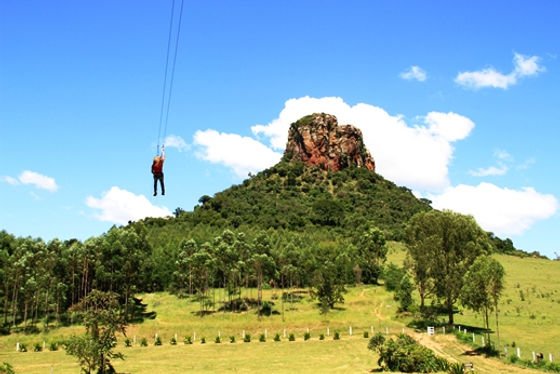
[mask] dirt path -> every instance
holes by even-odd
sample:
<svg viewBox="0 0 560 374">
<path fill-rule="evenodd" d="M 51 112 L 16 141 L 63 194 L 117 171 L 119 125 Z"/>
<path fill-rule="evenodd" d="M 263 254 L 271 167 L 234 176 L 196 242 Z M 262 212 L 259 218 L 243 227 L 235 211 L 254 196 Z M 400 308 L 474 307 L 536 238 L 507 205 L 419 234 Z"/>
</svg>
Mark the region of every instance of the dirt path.
<svg viewBox="0 0 560 374">
<path fill-rule="evenodd" d="M 470 347 L 464 345 L 457 341 L 455 337 L 451 335 L 441 335 L 429 336 L 425 333 L 419 333 L 410 331 L 409 333 L 420 343 L 434 351 L 437 354 L 445 358 L 451 362 L 461 362 L 463 363 L 470 362 L 474 364 L 475 373 L 486 373 L 490 374 L 499 373 L 513 373 L 536 374 L 542 374 L 542 371 L 527 368 L 523 368 L 512 365 L 508 365 L 496 359 L 488 358 L 478 355 L 469 355 Z"/>
</svg>

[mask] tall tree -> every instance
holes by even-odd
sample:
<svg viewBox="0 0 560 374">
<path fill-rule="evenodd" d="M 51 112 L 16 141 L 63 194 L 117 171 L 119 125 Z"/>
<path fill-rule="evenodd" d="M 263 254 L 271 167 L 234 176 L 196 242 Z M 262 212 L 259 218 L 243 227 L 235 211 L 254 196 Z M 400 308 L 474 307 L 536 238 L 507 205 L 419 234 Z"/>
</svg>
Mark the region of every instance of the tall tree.
<svg viewBox="0 0 560 374">
<path fill-rule="evenodd" d="M 370 228 L 358 238 L 356 246 L 357 252 L 358 262 L 361 272 L 361 278 L 364 283 L 369 284 L 377 284 L 379 278 L 381 274 L 383 265 L 386 260 L 387 250 L 385 237 L 382 231 L 377 228 Z"/>
<path fill-rule="evenodd" d="M 496 330 L 499 335 L 498 316 L 498 304 L 504 285 L 504 278 L 505 272 L 503 266 L 496 260 L 487 256 L 481 256 L 471 265 L 465 276 L 460 298 L 461 302 L 464 306 L 482 314 L 487 336 L 486 342 L 490 346 L 490 336 L 489 313 L 494 310 L 496 313 Z"/>
<path fill-rule="evenodd" d="M 468 216 L 446 210 L 442 211 L 433 210 L 428 212 L 421 212 L 412 217 L 409 223 L 407 231 L 408 253 L 415 266 L 420 267 L 433 282 L 435 295 L 443 302 L 448 314 L 448 322 L 451 326 L 454 322 L 454 306 L 459 297 L 463 284 L 463 276 L 478 256 L 490 252 L 491 245 L 488 239 L 488 235 L 480 228 L 472 216 Z"/>
</svg>

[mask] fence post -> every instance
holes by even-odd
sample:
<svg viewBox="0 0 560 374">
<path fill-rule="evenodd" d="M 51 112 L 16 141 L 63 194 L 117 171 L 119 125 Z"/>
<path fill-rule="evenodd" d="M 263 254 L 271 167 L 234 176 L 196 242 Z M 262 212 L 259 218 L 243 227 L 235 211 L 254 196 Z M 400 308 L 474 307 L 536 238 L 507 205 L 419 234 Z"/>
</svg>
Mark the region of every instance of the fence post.
<svg viewBox="0 0 560 374">
<path fill-rule="evenodd" d="M 373 326 L 370 326 L 371 335 L 372 333 L 373 335 L 374 331 Z"/>
<path fill-rule="evenodd" d="M 387 326 L 385 329 L 386 331 L 387 336 L 389 334 L 389 330 Z"/>
<path fill-rule="evenodd" d="M 534 351 L 532 351 L 532 362 L 535 362 L 536 360 L 536 355 Z"/>
<path fill-rule="evenodd" d="M 552 353 L 549 353 L 549 361 L 552 362 L 553 362 L 553 357 Z"/>
<path fill-rule="evenodd" d="M 519 347 L 517 347 L 516 351 L 518 359 L 519 358 L 521 358 L 521 351 Z"/>
<path fill-rule="evenodd" d="M 349 336 L 352 336 L 352 326 L 350 326 L 349 329 Z"/>
<path fill-rule="evenodd" d="M 327 329 L 327 336 L 330 336 L 330 330 L 328 326 Z"/>
<path fill-rule="evenodd" d="M 18 341 L 16 344 L 16 352 L 20 352 L 20 344 Z"/>
<path fill-rule="evenodd" d="M 475 334 L 473 331 L 472 336 L 472 340 L 474 344 L 475 342 Z"/>
</svg>

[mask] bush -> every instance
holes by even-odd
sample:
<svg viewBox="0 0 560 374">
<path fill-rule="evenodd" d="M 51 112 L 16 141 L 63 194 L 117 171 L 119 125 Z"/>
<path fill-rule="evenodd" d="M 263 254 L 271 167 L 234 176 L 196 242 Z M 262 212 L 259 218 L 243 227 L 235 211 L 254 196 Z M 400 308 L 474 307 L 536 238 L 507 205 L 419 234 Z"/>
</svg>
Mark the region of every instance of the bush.
<svg viewBox="0 0 560 374">
<path fill-rule="evenodd" d="M 309 332 L 306 332 L 304 335 L 304 340 L 306 341 L 310 339 L 311 335 Z"/>
<path fill-rule="evenodd" d="M 193 344 L 191 336 L 186 336 L 184 339 L 184 343 L 185 345 L 189 344 Z"/>
<path fill-rule="evenodd" d="M 56 342 L 50 342 L 49 345 L 49 350 L 52 351 L 57 351 L 58 349 L 58 343 Z"/>
<path fill-rule="evenodd" d="M 205 337 L 202 337 L 200 341 L 201 344 L 205 344 L 206 342 L 206 341 Z"/>
<path fill-rule="evenodd" d="M 447 373 L 450 374 L 464 374 L 464 370 L 465 368 L 463 364 L 461 363 L 452 363 L 454 364 L 450 364 Z"/>
<path fill-rule="evenodd" d="M 333 340 L 340 340 L 340 333 L 337 331 L 335 331 L 333 338 Z"/>
<path fill-rule="evenodd" d="M 324 334 L 321 333 L 319 336 L 319 340 L 324 340 L 325 338 Z"/>
<path fill-rule="evenodd" d="M 170 345 L 176 345 L 177 343 L 177 341 L 175 337 L 172 337 L 170 340 Z"/>
<path fill-rule="evenodd" d="M 220 336 L 216 336 L 215 341 L 216 344 L 220 344 L 221 342 L 221 338 Z"/>
<path fill-rule="evenodd" d="M 41 343 L 36 343 L 35 342 L 33 351 L 36 352 L 40 352 L 44 349 L 43 348 Z"/>
<path fill-rule="evenodd" d="M 280 342 L 281 340 L 280 334 L 278 333 L 276 333 L 274 339 L 275 342 Z"/>
<path fill-rule="evenodd" d="M 155 347 L 156 346 L 160 346 L 162 345 L 162 341 L 160 337 L 156 335 L 154 342 Z"/>
<path fill-rule="evenodd" d="M 20 343 L 20 352 L 27 352 L 27 348 L 25 344 L 24 343 Z"/>
<path fill-rule="evenodd" d="M 364 331 L 363 336 L 364 338 L 368 339 L 369 337 L 369 332 L 368 331 Z"/>
<path fill-rule="evenodd" d="M 259 338 L 260 343 L 261 342 L 265 342 L 266 340 L 266 338 L 264 334 L 261 334 Z"/>
<path fill-rule="evenodd" d="M 379 332 L 373 336 L 369 341 L 368 345 L 368 349 L 372 350 L 376 350 L 381 346 L 383 345 L 385 341 L 385 337 Z"/>
<path fill-rule="evenodd" d="M 0 373 L 11 374 L 15 374 L 15 372 L 13 369 L 12 365 L 6 362 L 3 362 L 1 366 L 0 364 Z"/>
<path fill-rule="evenodd" d="M 132 346 L 132 342 L 131 339 L 127 338 L 125 338 L 124 343 L 125 347 L 130 347 Z"/>
<path fill-rule="evenodd" d="M 381 344 L 375 345 L 370 342 L 371 346 L 376 346 L 379 354 L 378 364 L 382 367 L 383 370 L 406 372 L 404 373 L 418 372 L 427 373 L 441 371 L 447 371 L 449 367 L 449 363 L 445 359 L 437 357 L 432 351 L 425 347 L 416 343 L 414 339 L 407 335 L 401 333 L 396 340 L 390 339 Z"/>
<path fill-rule="evenodd" d="M 289 334 L 289 339 L 287 340 L 291 341 L 295 341 L 296 339 L 294 334 L 292 333 Z"/>
<path fill-rule="evenodd" d="M 244 338 L 243 339 L 244 342 L 247 343 L 251 342 L 251 335 L 249 334 L 245 334 Z"/>
<path fill-rule="evenodd" d="M 236 340 L 235 336 L 230 336 L 229 340 L 230 338 L 230 343 L 235 343 L 236 341 Z"/>
<path fill-rule="evenodd" d="M 146 338 L 142 338 L 140 341 L 140 346 L 143 347 L 147 347 L 148 345 L 147 339 Z"/>
</svg>

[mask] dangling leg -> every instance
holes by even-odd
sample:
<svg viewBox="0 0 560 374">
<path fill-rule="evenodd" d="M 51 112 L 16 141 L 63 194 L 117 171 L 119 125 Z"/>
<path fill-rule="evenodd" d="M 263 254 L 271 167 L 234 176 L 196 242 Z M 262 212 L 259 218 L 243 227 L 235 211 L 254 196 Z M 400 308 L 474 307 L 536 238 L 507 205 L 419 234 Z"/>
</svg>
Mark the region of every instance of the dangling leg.
<svg viewBox="0 0 560 374">
<path fill-rule="evenodd" d="M 165 191 L 164 178 L 164 174 L 162 173 L 160 177 L 160 183 L 162 194 L 163 195 L 165 195 Z"/>
<path fill-rule="evenodd" d="M 157 181 L 158 179 L 156 175 L 154 173 L 153 179 L 154 177 L 154 191 L 153 196 L 156 196 L 157 194 Z"/>
</svg>

